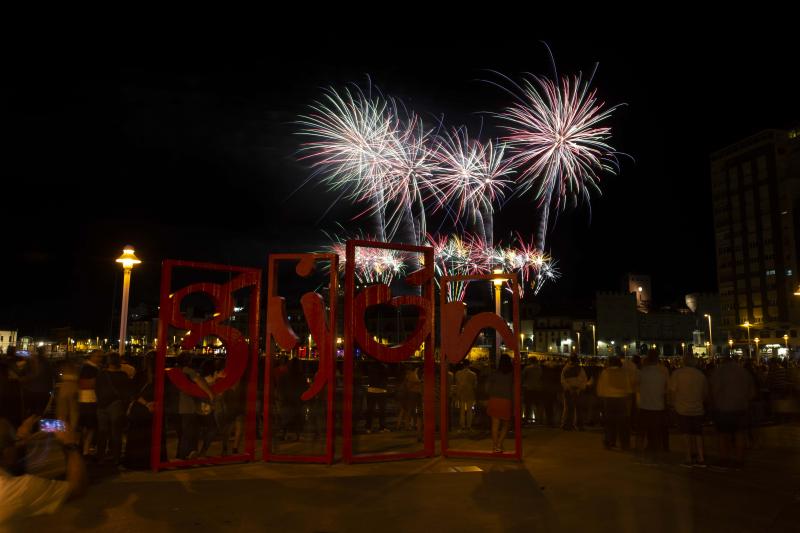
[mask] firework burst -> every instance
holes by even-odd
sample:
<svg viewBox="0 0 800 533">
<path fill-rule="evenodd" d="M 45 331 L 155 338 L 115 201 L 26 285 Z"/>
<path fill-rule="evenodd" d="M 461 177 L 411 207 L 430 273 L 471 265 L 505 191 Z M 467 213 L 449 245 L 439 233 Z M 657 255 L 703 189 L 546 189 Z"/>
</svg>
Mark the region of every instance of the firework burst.
<svg viewBox="0 0 800 533">
<path fill-rule="evenodd" d="M 469 138 L 466 128 L 462 127 L 438 136 L 433 154 L 438 163 L 436 175 L 431 180 L 436 198 L 436 208 L 446 208 L 457 225 L 465 214 L 479 235 L 491 244 L 493 231 L 493 219 L 495 206 L 503 200 L 513 182 L 505 178 L 512 173 L 512 168 L 504 158 L 505 146 L 491 141 L 485 143 Z"/>
<path fill-rule="evenodd" d="M 404 223 L 412 243 L 419 243 L 425 232 L 425 201 L 434 194 L 430 179 L 435 170 L 435 162 L 428 147 L 430 135 L 417 115 L 412 112 L 404 112 L 394 99 L 358 90 L 344 90 L 341 94 L 333 89 L 328 89 L 323 100 L 312 105 L 310 114 L 301 117 L 299 134 L 311 138 L 301 146 L 301 159 L 310 160 L 315 170 L 310 179 L 317 179 L 331 190 L 339 192 L 341 196 L 365 207 L 357 217 L 367 214 L 375 215 L 378 238 L 392 240 Z"/>
<path fill-rule="evenodd" d="M 551 207 L 561 211 L 567 204 L 577 205 L 579 199 L 590 200 L 590 191 L 599 191 L 600 174 L 604 172 L 615 173 L 618 167 L 616 152 L 607 142 L 610 138 L 610 128 L 600 124 L 612 115 L 617 106 L 605 109 L 603 102 L 598 101 L 595 90 L 590 90 L 590 84 L 579 76 L 562 79 L 560 84 L 545 78 L 530 76 L 513 93 L 516 101 L 497 116 L 507 123 L 508 134 L 502 139 L 513 148 L 513 162 L 521 168 L 517 178 L 519 194 L 533 189 L 541 214 L 536 243 L 543 249 Z"/>
<path fill-rule="evenodd" d="M 362 247 L 358 246 L 355 250 L 355 265 L 354 272 L 357 281 L 362 284 L 384 283 L 391 284 L 395 277 L 405 272 L 407 259 L 401 251 Z M 339 260 L 339 270 L 343 274 L 346 264 L 346 244 L 347 238 L 333 236 L 330 244 L 325 247 L 324 252 L 337 254 Z M 364 233 L 359 233 L 354 239 L 370 241 L 376 241 L 375 237 Z"/>
</svg>

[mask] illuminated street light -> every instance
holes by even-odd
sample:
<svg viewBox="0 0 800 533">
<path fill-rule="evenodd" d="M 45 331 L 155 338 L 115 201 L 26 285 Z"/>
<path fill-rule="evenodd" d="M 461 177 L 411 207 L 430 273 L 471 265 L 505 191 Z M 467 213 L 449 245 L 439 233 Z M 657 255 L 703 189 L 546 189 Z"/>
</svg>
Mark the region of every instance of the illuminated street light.
<svg viewBox="0 0 800 533">
<path fill-rule="evenodd" d="M 759 352 L 759 347 L 760 339 L 759 337 L 755 337 L 754 339 L 756 350 L 756 355 L 758 358 Z"/>
<path fill-rule="evenodd" d="M 713 349 L 713 345 L 712 324 L 712 319 L 710 314 L 704 314 L 704 317 L 706 317 L 708 321 L 709 335 L 709 343 L 711 347 L 712 351 Z M 713 357 L 713 354 L 710 355 Z"/>
<path fill-rule="evenodd" d="M 742 325 L 743 328 L 744 326 L 747 330 L 748 348 L 748 357 L 752 358 L 752 352 L 750 342 L 751 344 L 750 335 L 750 330 L 751 324 L 746 320 Z"/>
<path fill-rule="evenodd" d="M 115 261 L 122 264 L 124 276 L 123 284 L 122 307 L 120 320 L 119 353 L 124 355 L 125 349 L 125 343 L 127 324 L 128 305 L 131 273 L 133 267 L 142 262 L 135 255 L 133 247 L 127 246 L 123 249 L 123 254 Z"/>
<path fill-rule="evenodd" d="M 504 282 L 504 280 L 500 278 L 491 280 L 494 286 L 495 304 L 495 312 L 497 315 L 502 317 L 501 310 L 501 287 Z M 501 341 L 499 333 L 495 332 L 495 364 L 498 364 L 500 359 Z M 503 274 L 502 269 L 494 269 L 492 274 Z"/>
<path fill-rule="evenodd" d="M 785 347 L 788 351 L 788 338 L 789 338 L 788 334 L 784 334 L 783 337 L 785 345 Z"/>
</svg>

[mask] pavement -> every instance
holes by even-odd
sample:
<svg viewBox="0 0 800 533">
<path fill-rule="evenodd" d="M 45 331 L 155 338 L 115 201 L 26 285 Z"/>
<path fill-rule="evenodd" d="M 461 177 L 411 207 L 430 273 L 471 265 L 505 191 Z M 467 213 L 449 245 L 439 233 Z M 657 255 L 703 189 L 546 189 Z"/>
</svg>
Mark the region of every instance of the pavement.
<svg viewBox="0 0 800 533">
<path fill-rule="evenodd" d="M 674 434 L 671 439 L 672 452 L 657 464 L 643 462 L 633 453 L 602 449 L 599 430 L 568 432 L 541 427 L 524 430 L 524 461 L 441 458 L 354 465 L 336 464 L 332 466 L 254 463 L 157 472 L 127 472 L 95 478 L 87 496 L 66 506 L 56 515 L 27 520 L 19 533 L 115 531 L 156 533 L 193 531 L 384 532 L 424 530 L 470 532 L 547 532 L 558 531 L 659 532 L 664 531 L 797 532 L 800 503 L 800 424 L 760 428 L 759 442 L 748 454 L 745 466 L 739 470 L 680 467 L 682 439 Z M 707 429 L 708 462 L 716 464 L 714 430 Z"/>
</svg>

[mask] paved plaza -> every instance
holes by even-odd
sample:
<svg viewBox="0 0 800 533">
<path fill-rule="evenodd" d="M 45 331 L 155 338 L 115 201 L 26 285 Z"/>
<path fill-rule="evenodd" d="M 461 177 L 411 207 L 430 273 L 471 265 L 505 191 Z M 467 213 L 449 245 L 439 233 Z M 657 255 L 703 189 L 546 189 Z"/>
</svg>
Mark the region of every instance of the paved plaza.
<svg viewBox="0 0 800 533">
<path fill-rule="evenodd" d="M 93 470 L 94 481 L 87 497 L 66 506 L 59 515 L 28 520 L 23 532 L 66 531 L 167 532 L 228 531 L 235 532 L 276 531 L 327 532 L 388 531 L 530 532 L 545 531 L 682 532 L 797 531 L 800 506 L 800 424 L 761 428 L 761 442 L 749 454 L 746 466 L 740 470 L 682 468 L 681 437 L 672 435 L 672 453 L 659 464 L 643 462 L 632 453 L 602 450 L 599 430 L 572 432 L 540 428 L 524 430 L 524 462 L 441 458 L 360 465 L 336 464 L 332 466 L 257 463 L 161 472 L 124 472 L 111 476 Z M 713 465 L 717 452 L 712 430 L 707 428 L 710 461 Z"/>
</svg>

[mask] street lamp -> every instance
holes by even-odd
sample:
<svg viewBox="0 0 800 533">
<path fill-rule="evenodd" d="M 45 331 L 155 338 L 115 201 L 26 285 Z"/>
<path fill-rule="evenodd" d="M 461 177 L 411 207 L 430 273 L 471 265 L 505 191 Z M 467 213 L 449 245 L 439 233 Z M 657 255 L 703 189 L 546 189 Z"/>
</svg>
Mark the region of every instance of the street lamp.
<svg viewBox="0 0 800 533">
<path fill-rule="evenodd" d="M 682 356 L 685 355 L 685 342 L 681 342 L 682 352 Z"/>
<path fill-rule="evenodd" d="M 712 319 L 710 314 L 704 314 L 704 317 L 706 317 L 708 321 L 709 335 L 709 343 L 711 347 L 712 351 L 713 349 L 713 343 L 712 326 L 711 321 L 712 323 Z M 713 358 L 713 353 L 712 356 Z"/>
<path fill-rule="evenodd" d="M 783 337 L 785 345 L 785 347 L 788 351 L 788 338 L 789 338 L 788 334 L 784 334 Z"/>
<path fill-rule="evenodd" d="M 751 342 L 750 337 L 750 330 L 751 324 L 747 320 L 741 325 L 747 329 L 748 347 L 748 357 L 752 359 L 752 354 L 750 342 Z"/>
<path fill-rule="evenodd" d="M 729 338 L 728 340 L 729 348 L 729 356 L 732 356 L 733 352 L 733 346 L 734 342 L 733 339 Z"/>
<path fill-rule="evenodd" d="M 597 350 L 596 331 L 596 325 L 592 324 L 593 346 L 593 354 L 596 358 L 597 354 Z"/>
<path fill-rule="evenodd" d="M 759 354 L 759 347 L 760 339 L 759 337 L 755 337 L 754 340 L 756 348 L 756 355 L 758 358 Z"/>
<path fill-rule="evenodd" d="M 502 318 L 501 309 L 501 288 L 504 281 L 503 279 L 493 279 L 492 282 L 494 286 L 495 304 L 495 313 Z M 500 359 L 500 350 L 501 338 L 498 332 L 495 332 L 495 364 L 498 364 Z M 504 272 L 500 269 L 494 269 L 493 274 L 501 274 Z"/>
<path fill-rule="evenodd" d="M 120 355 L 125 353 L 125 343 L 127 324 L 128 305 L 131 273 L 133 267 L 142 262 L 135 255 L 133 247 L 127 246 L 123 249 L 123 254 L 115 261 L 122 264 L 124 276 L 123 283 L 122 306 L 120 321 L 119 350 Z"/>
</svg>

